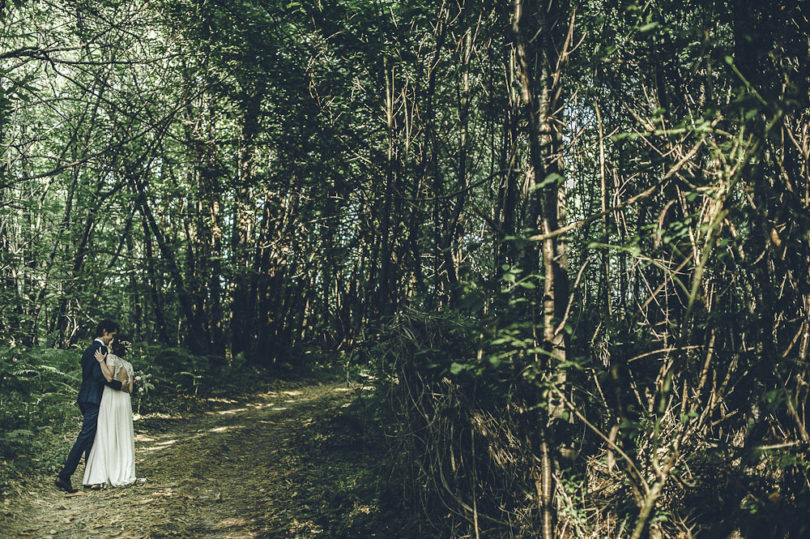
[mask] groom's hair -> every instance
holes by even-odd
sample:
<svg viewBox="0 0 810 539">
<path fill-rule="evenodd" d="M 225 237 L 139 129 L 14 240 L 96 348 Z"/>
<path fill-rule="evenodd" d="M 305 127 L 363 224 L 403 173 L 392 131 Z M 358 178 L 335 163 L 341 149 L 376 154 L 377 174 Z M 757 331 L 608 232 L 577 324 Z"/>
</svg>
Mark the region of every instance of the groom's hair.
<svg viewBox="0 0 810 539">
<path fill-rule="evenodd" d="M 103 335 L 104 331 L 111 333 L 119 330 L 119 325 L 115 322 L 108 319 L 104 319 L 99 322 L 96 328 L 95 332 L 94 337 L 99 337 Z"/>
</svg>

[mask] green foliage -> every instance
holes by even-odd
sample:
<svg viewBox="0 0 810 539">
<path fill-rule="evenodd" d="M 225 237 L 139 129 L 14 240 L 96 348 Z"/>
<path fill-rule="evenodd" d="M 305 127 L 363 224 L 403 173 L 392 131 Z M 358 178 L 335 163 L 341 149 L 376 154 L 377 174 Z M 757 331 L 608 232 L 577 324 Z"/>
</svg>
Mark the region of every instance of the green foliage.
<svg viewBox="0 0 810 539">
<path fill-rule="evenodd" d="M 647 534 L 650 523 L 675 536 L 691 480 L 649 501 L 650 481 L 672 482 L 660 467 L 674 454 L 674 471 L 709 445 L 720 445 L 727 466 L 748 462 L 763 447 L 790 444 L 761 471 L 736 465 L 739 476 L 782 480 L 799 515 L 807 484 L 800 453 L 806 443 L 808 272 L 810 264 L 807 158 L 806 14 L 798 4 L 606 1 L 519 3 L 519 21 L 511 3 L 452 2 L 152 1 L 82 3 L 9 2 L 0 21 L 0 155 L 0 341 L 7 344 L 0 382 L 4 449 L 37 444 L 40 415 L 62 426 L 77 376 L 68 348 L 88 338 L 96 320 L 112 315 L 137 344 L 131 359 L 141 376 L 137 407 L 144 415 L 228 387 L 250 387 L 259 367 L 282 372 L 334 367 L 336 349 L 348 376 L 378 376 L 380 385 L 372 414 L 386 419 L 421 467 L 407 464 L 407 481 L 436 486 L 436 508 L 456 498 L 467 503 L 481 488 L 510 508 L 486 507 L 495 522 L 531 522 L 535 514 L 514 484 L 528 485 L 536 462 L 538 439 L 581 443 L 584 461 L 618 460 L 610 472 L 578 462 L 557 465 L 564 495 L 580 497 L 559 505 L 580 534 L 604 532 L 583 522 L 583 504 L 599 508 L 612 534 Z M 609 478 L 628 507 L 574 485 Z M 441 467 L 424 455 L 464 455 L 460 466 Z M 735 512 L 749 495 L 735 491 Z M 744 458 L 730 450 L 742 439 Z M 467 454 L 474 441 L 487 450 Z M 462 521 L 471 512 L 458 503 Z"/>
<path fill-rule="evenodd" d="M 29 349 L 18 347 L 0 349 L 0 434 L 0 487 L 4 488 L 11 477 L 42 470 L 53 471 L 63 462 L 67 452 L 65 440 L 76 434 L 78 415 L 74 403 L 81 374 L 76 350 Z"/>
</svg>

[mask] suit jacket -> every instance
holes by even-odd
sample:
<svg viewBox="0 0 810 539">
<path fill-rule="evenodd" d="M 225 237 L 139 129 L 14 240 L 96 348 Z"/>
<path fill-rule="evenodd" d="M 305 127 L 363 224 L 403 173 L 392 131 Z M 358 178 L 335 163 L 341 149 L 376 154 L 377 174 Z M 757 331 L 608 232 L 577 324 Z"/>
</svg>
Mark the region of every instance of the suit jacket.
<svg viewBox="0 0 810 539">
<path fill-rule="evenodd" d="M 81 404 L 99 405 L 102 397 L 104 386 L 108 385 L 114 389 L 121 390 L 122 386 L 121 382 L 114 379 L 110 382 L 107 382 L 102 373 L 100 365 L 94 356 L 96 351 L 101 350 L 103 354 L 108 352 L 107 347 L 103 345 L 100 341 L 95 340 L 86 349 L 81 357 L 82 375 L 82 381 L 77 400 Z"/>
</svg>

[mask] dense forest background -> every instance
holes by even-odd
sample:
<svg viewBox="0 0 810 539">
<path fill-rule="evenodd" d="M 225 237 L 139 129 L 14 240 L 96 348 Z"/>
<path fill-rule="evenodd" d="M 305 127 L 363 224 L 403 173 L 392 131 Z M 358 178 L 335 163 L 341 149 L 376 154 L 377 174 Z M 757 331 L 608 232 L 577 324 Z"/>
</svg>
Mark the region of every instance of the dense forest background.
<svg viewBox="0 0 810 539">
<path fill-rule="evenodd" d="M 69 395 L 71 384 L 57 378 L 101 317 L 117 318 L 150 369 L 159 370 L 168 350 L 183 359 L 189 392 L 234 370 L 277 370 L 321 363 L 371 375 L 377 388 L 369 404 L 390 451 L 391 478 L 404 508 L 421 516 L 426 536 L 695 536 L 798 537 L 806 533 L 810 493 L 807 402 L 810 385 L 810 44 L 807 2 L 738 0 L 503 1 L 319 0 L 18 0 L 0 3 L 0 377 L 4 459 L 41 434 L 32 417 L 48 418 L 49 395 Z"/>
</svg>

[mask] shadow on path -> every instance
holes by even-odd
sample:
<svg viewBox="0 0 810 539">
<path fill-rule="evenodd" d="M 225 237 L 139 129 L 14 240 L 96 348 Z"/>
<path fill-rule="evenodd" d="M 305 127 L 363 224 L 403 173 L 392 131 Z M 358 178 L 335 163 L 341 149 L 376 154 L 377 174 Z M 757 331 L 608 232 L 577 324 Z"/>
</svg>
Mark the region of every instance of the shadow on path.
<svg viewBox="0 0 810 539">
<path fill-rule="evenodd" d="M 379 454 L 361 442 L 361 421 L 341 420 L 355 393 L 343 384 L 331 383 L 257 393 L 249 403 L 219 402 L 219 408 L 187 417 L 148 417 L 136 422 L 136 471 L 146 481 L 135 486 L 101 491 L 83 490 L 71 496 L 54 489 L 51 477 L 43 477 L 38 486 L 1 509 L 0 536 L 63 537 L 105 536 L 110 537 L 403 537 L 396 530 L 396 518 L 382 510 L 377 502 Z M 79 482 L 84 469 L 81 465 L 73 480 Z"/>
</svg>

